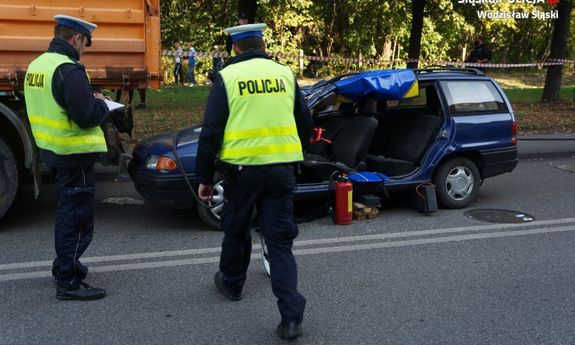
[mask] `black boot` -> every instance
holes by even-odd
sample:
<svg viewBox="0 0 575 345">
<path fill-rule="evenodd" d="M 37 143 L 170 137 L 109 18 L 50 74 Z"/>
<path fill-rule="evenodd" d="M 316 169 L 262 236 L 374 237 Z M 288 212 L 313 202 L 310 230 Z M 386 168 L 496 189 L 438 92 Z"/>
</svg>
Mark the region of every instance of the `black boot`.
<svg viewBox="0 0 575 345">
<path fill-rule="evenodd" d="M 79 301 L 97 300 L 106 297 L 106 292 L 104 289 L 91 287 L 85 283 L 81 283 L 79 287 L 75 289 L 69 289 L 62 287 L 59 284 L 57 287 L 57 291 L 56 298 L 62 300 L 81 300 Z"/>
<path fill-rule="evenodd" d="M 279 338 L 289 340 L 294 340 L 299 337 L 303 335 L 303 329 L 300 323 L 293 321 L 285 323 L 283 322 L 278 325 L 276 332 Z"/>
<path fill-rule="evenodd" d="M 216 287 L 219 292 L 225 297 L 230 300 L 234 301 L 238 301 L 242 299 L 242 296 L 241 291 L 234 291 L 230 288 L 224 284 L 224 276 L 222 272 L 218 271 L 215 276 L 214 278 Z"/>
</svg>

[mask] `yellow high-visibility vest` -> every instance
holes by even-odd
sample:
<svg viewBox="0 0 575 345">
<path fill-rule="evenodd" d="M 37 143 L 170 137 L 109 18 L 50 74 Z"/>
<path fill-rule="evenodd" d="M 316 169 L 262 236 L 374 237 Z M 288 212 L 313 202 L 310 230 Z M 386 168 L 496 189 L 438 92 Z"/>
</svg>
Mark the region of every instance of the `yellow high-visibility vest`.
<svg viewBox="0 0 575 345">
<path fill-rule="evenodd" d="M 31 126 L 33 136 L 38 147 L 62 155 L 83 153 L 108 152 L 103 132 L 99 126 L 87 129 L 80 128 L 72 119 L 67 116 L 66 110 L 59 105 L 54 98 L 52 91 L 52 78 L 57 67 L 65 63 L 75 63 L 72 59 L 62 54 L 47 52 L 38 57 L 29 65 L 26 75 L 24 88 L 26 105 L 28 116 Z"/>
<path fill-rule="evenodd" d="M 295 91 L 295 78 L 290 68 L 264 58 L 254 58 L 249 60 L 229 65 L 220 72 L 226 88 L 229 111 L 229 117 L 225 129 L 222 147 L 219 153 L 219 158 L 228 163 L 240 165 L 261 165 L 294 162 L 303 160 L 302 146 L 298 136 L 294 113 Z"/>
</svg>

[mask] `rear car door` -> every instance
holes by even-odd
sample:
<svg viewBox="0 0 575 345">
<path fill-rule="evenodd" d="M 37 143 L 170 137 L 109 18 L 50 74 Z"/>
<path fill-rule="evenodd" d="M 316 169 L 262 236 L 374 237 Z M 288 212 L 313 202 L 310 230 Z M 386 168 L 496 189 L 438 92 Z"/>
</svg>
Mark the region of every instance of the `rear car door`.
<svg viewBox="0 0 575 345">
<path fill-rule="evenodd" d="M 477 152 L 481 158 L 479 166 L 483 178 L 495 175 L 512 170 L 517 163 L 516 135 L 517 127 L 511 107 L 502 90 L 490 79 L 480 79 L 454 80 L 439 81 L 445 98 L 452 126 L 455 131 L 452 143 L 454 152 Z"/>
<path fill-rule="evenodd" d="M 509 104 L 500 90 L 491 80 L 478 79 L 474 80 L 453 80 L 439 81 L 448 107 L 448 112 L 453 122 L 456 133 L 453 142 L 456 147 L 456 151 L 464 151 L 482 148 L 483 149 L 500 147 L 512 145 L 514 120 Z"/>
</svg>

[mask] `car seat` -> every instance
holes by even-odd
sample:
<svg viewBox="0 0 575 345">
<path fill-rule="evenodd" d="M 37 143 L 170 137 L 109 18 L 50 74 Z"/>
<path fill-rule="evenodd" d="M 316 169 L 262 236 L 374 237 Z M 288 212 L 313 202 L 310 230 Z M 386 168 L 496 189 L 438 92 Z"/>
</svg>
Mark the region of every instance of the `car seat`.
<svg viewBox="0 0 575 345">
<path fill-rule="evenodd" d="M 325 180 L 329 179 L 333 172 L 337 171 L 350 172 L 359 168 L 364 164 L 378 121 L 372 117 L 356 116 L 348 119 L 333 139 L 331 144 L 331 155 L 328 156 L 315 153 L 306 153 L 302 165 L 302 170 L 306 175 Z"/>
<path fill-rule="evenodd" d="M 372 145 L 370 149 L 371 153 L 367 155 L 367 162 L 370 170 L 381 172 L 389 176 L 398 176 L 408 174 L 418 167 L 429 146 L 434 140 L 442 121 L 442 117 L 436 114 L 414 113 L 411 110 L 407 112 L 402 112 L 396 111 L 386 115 L 382 120 L 383 125 L 377 129 L 377 138 Z"/>
</svg>

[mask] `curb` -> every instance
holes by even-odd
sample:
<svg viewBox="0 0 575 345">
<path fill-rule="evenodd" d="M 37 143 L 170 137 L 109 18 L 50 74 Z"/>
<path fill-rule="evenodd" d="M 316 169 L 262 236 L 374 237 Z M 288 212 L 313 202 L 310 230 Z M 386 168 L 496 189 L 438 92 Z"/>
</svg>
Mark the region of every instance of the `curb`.
<svg viewBox="0 0 575 345">
<path fill-rule="evenodd" d="M 535 135 L 518 136 L 518 156 L 520 159 L 567 158 L 575 157 L 575 135 L 572 133 L 556 133 L 558 134 Z"/>
</svg>

